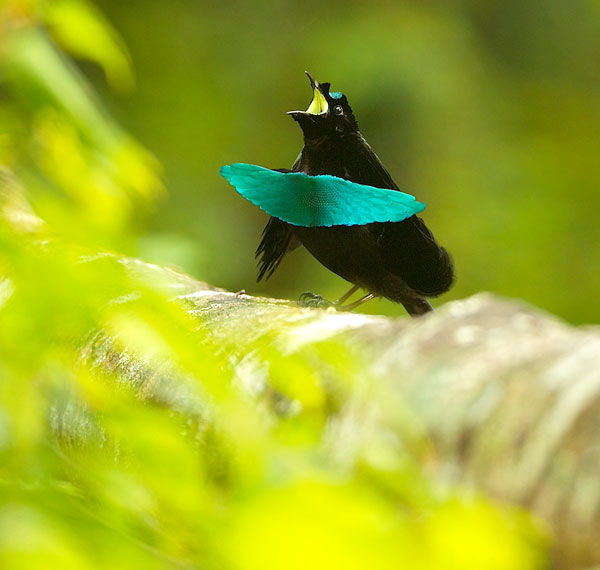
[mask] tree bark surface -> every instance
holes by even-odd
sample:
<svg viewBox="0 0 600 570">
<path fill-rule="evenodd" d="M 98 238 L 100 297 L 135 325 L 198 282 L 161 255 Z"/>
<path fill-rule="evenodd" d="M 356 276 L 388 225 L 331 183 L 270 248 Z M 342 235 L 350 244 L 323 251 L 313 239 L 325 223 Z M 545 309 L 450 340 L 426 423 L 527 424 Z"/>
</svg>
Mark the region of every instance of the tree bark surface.
<svg viewBox="0 0 600 570">
<path fill-rule="evenodd" d="M 559 568 L 586 568 L 600 563 L 600 327 L 573 327 L 527 304 L 486 294 L 448 303 L 433 313 L 417 319 L 391 318 L 300 307 L 292 302 L 231 293 L 208 286 L 181 274 L 132 260 L 123 261 L 133 273 L 159 275 L 177 303 L 181 303 L 237 366 L 236 375 L 243 381 L 245 376 L 257 374 L 248 361 L 256 344 L 274 344 L 287 354 L 299 353 L 316 344 L 334 339 L 350 349 L 351 353 L 363 357 L 372 378 L 398 393 L 425 430 L 434 448 L 423 467 L 443 484 L 470 486 L 499 500 L 523 505 L 547 523 L 555 538 L 554 556 Z M 150 377 L 156 382 L 156 371 L 146 370 L 132 359 L 113 359 L 126 379 L 147 391 Z M 86 351 L 97 361 L 107 349 L 106 340 L 96 336 Z"/>
</svg>

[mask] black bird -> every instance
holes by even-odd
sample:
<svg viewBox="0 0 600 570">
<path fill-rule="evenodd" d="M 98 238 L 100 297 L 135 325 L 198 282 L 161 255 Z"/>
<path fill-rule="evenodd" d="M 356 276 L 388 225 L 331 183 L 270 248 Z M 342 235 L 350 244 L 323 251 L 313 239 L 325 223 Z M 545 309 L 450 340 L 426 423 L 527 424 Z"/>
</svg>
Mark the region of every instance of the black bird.
<svg viewBox="0 0 600 570">
<path fill-rule="evenodd" d="M 304 136 L 304 148 L 290 170 L 282 169 L 273 171 L 250 165 L 236 164 L 224 167 L 221 172 L 243 195 L 273 215 L 265 227 L 255 256 L 260 257 L 258 279 L 269 278 L 278 267 L 286 253 L 303 244 L 322 265 L 354 285 L 335 305 L 341 305 L 359 288 L 367 289 L 368 294 L 345 308 L 353 308 L 372 298 L 380 296 L 403 305 L 412 317 L 433 310 L 426 297 L 435 297 L 447 291 L 453 283 L 453 264 L 448 252 L 437 243 L 432 233 L 415 213 L 425 208 L 412 197 L 401 192 L 382 163 L 359 131 L 357 122 L 345 96 L 338 92 L 330 92 L 330 83 L 319 83 L 306 71 L 313 90 L 313 100 L 306 111 L 288 112 L 301 128 Z M 374 214 L 382 201 L 390 199 L 401 204 L 383 207 L 382 213 Z M 289 186 L 291 200 L 296 200 L 291 215 L 288 202 L 281 206 Z M 399 207 L 404 209 L 402 215 L 392 216 L 389 212 Z M 304 300 L 321 297 L 305 293 Z M 321 216 L 327 208 L 333 212 L 331 216 Z M 305 191 L 307 198 L 299 198 L 301 191 Z M 345 206 L 344 214 L 338 213 Z"/>
</svg>

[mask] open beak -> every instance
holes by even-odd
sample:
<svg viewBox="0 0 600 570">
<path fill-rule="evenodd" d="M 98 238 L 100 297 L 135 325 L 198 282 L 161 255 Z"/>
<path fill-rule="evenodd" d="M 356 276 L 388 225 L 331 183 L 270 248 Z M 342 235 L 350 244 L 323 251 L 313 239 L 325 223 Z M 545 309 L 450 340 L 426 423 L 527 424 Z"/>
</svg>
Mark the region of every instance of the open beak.
<svg viewBox="0 0 600 570">
<path fill-rule="evenodd" d="M 328 105 L 327 101 L 321 92 L 320 88 L 320 84 L 312 77 L 308 71 L 305 72 L 309 79 L 313 90 L 313 98 L 309 106 L 305 112 L 314 115 L 319 115 L 328 112 Z"/>
<path fill-rule="evenodd" d="M 287 114 L 294 115 L 300 114 L 319 115 L 325 114 L 328 111 L 329 105 L 320 88 L 320 84 L 314 79 L 308 71 L 304 71 L 308 77 L 313 89 L 313 98 L 308 108 L 304 111 L 291 111 Z"/>
</svg>

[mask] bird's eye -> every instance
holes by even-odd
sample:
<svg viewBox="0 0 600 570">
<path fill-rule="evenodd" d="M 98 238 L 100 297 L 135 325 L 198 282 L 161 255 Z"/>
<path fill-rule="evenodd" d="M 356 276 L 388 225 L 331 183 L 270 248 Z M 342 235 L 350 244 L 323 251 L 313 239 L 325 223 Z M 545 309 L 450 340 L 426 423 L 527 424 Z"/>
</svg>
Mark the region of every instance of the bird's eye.
<svg viewBox="0 0 600 570">
<path fill-rule="evenodd" d="M 334 108 L 334 110 L 335 114 L 340 115 L 341 115 L 344 113 L 343 108 L 341 105 L 336 105 Z"/>
</svg>

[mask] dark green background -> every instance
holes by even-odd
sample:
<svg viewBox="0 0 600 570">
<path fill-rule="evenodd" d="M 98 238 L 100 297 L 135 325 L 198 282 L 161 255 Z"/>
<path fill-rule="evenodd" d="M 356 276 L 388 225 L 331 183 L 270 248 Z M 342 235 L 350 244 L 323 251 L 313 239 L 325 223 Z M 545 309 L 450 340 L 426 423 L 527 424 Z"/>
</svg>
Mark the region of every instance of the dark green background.
<svg viewBox="0 0 600 570">
<path fill-rule="evenodd" d="M 237 195 L 218 175 L 220 165 L 237 161 L 284 168 L 293 162 L 302 146 L 300 130 L 284 112 L 307 106 L 312 96 L 303 69 L 347 94 L 363 132 L 401 188 L 428 203 L 423 218 L 456 259 L 457 285 L 442 300 L 463 297 L 484 290 L 524 299 L 574 322 L 598 322 L 600 314 L 597 292 L 600 287 L 599 171 L 600 143 L 600 3 L 591 1 L 537 0 L 516 1 L 308 2 L 274 1 L 251 2 L 171 0 L 103 0 L 98 3 L 128 44 L 137 74 L 137 90 L 123 97 L 107 91 L 97 68 L 85 66 L 110 109 L 162 162 L 170 196 L 154 212 L 134 253 L 147 259 L 176 265 L 198 277 L 225 288 L 294 298 L 307 289 L 336 299 L 347 287 L 303 251 L 292 252 L 269 283 L 256 286 L 253 254 L 267 216 Z M 384 300 L 365 305 L 366 312 L 402 314 L 402 309 Z"/>
</svg>

